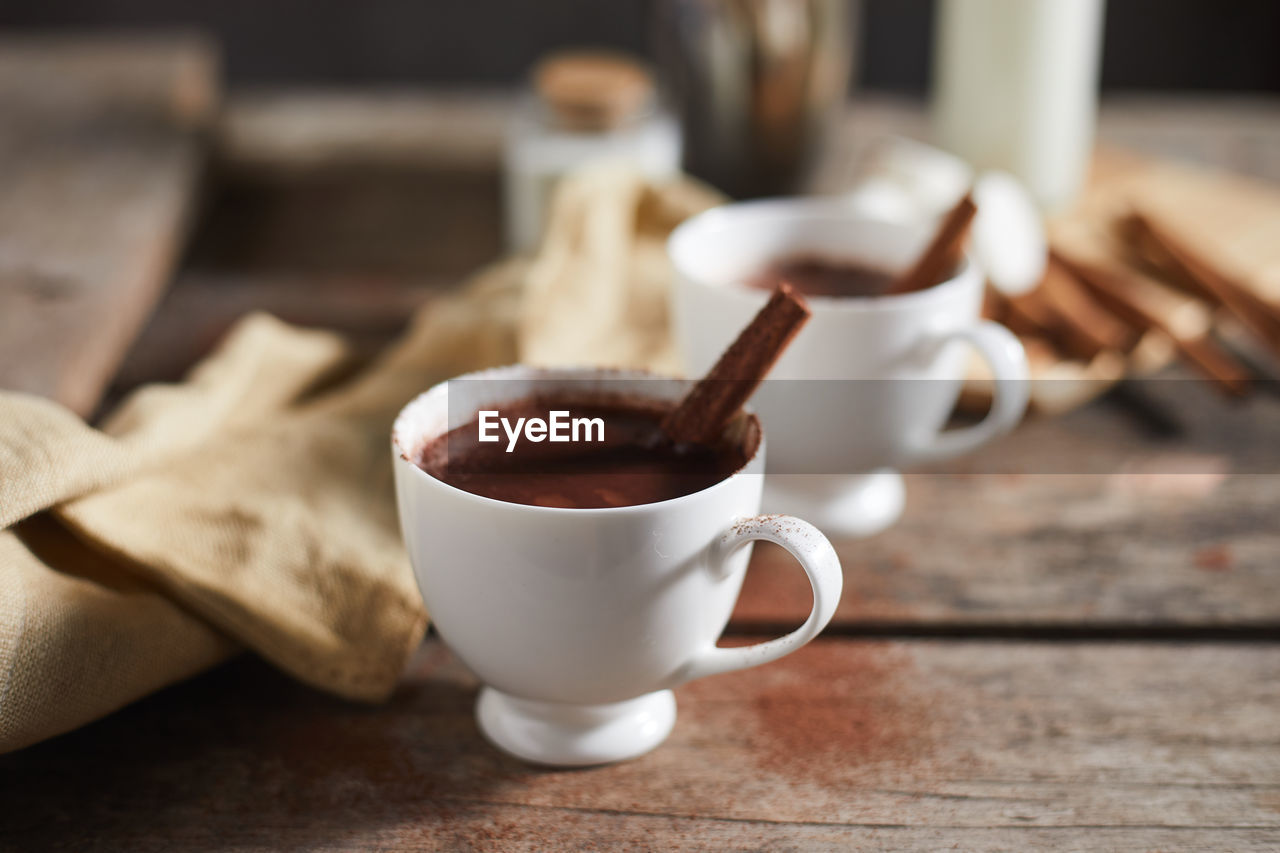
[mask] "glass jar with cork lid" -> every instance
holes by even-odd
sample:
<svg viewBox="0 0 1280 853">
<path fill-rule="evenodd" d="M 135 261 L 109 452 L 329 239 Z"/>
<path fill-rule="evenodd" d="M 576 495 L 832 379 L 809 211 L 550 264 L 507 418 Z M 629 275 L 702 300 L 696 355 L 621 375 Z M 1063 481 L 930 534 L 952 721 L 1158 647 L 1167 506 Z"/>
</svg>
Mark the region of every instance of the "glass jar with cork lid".
<svg viewBox="0 0 1280 853">
<path fill-rule="evenodd" d="M 680 170 L 681 136 L 676 121 L 661 108 L 651 74 L 641 63 L 624 54 L 605 51 L 581 50 L 556 53 L 539 62 L 532 74 L 532 90 L 522 98 L 509 124 L 505 148 L 505 225 L 508 248 L 519 252 L 533 248 L 541 236 L 547 208 L 556 182 L 567 173 L 582 166 L 605 161 L 623 163 L 654 179 L 670 176 Z"/>
</svg>

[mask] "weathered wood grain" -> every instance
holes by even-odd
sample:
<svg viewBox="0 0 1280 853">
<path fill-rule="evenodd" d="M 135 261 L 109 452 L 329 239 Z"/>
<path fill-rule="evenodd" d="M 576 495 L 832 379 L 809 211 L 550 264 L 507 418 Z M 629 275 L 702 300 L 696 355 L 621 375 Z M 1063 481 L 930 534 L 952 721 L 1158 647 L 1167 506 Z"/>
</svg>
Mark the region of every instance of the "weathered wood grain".
<svg viewBox="0 0 1280 853">
<path fill-rule="evenodd" d="M 373 274 L 300 275 L 295 273 L 264 276 L 188 272 L 180 275 L 130 349 L 112 383 L 107 405 L 144 383 L 177 381 L 211 350 L 237 321 L 253 311 L 262 311 L 299 326 L 339 330 L 358 356 L 373 356 L 404 330 L 415 311 L 442 289 L 455 283 L 453 279 L 426 278 L 410 280 Z"/>
<path fill-rule="evenodd" d="M 400 166 L 356 161 L 293 171 L 263 172 L 241 168 L 237 161 L 224 166 L 209 193 L 209 201 L 185 268 L 190 271 L 269 275 L 287 274 L 395 276 L 409 283 L 421 277 L 451 276 L 455 282 L 501 256 L 500 180 L 496 171 L 453 170 L 447 166 Z"/>
<path fill-rule="evenodd" d="M 0 387 L 51 396 L 82 414 L 91 411 L 167 280 L 180 245 L 202 163 L 203 139 L 212 120 L 216 99 L 216 62 L 211 48 L 201 40 L 187 39 L 145 41 L 10 39 L 0 42 L 0 234 Z"/>
<path fill-rule="evenodd" d="M 418 164 L 400 171 L 357 161 L 265 173 L 230 168 L 209 191 L 204 215 L 182 269 L 122 363 L 111 387 L 111 400 L 146 382 L 177 380 L 214 346 L 235 321 L 251 311 L 266 311 L 292 323 L 341 331 L 360 353 L 372 354 L 395 338 L 430 295 L 457 285 L 501 254 L 499 187 L 497 175 L 459 172 Z"/>
<path fill-rule="evenodd" d="M 240 663 L 169 691 L 77 733 L 0 759 L 0 825 L 13 849 L 79 848 L 153 850 L 176 847 L 368 849 L 546 849 L 614 846 L 743 849 L 870 847 L 916 849 L 1051 846 L 1067 849 L 1262 849 L 1280 842 L 1280 653 L 1273 646 L 1122 643 L 887 642 L 827 638 L 778 665 L 693 683 L 678 691 L 680 718 L 668 743 L 642 759 L 610 767 L 573 771 L 537 770 L 505 757 L 484 743 L 471 718 L 475 682 L 434 639 L 424 646 L 390 706 L 373 709 L 344 704 L 287 682 L 258 664 Z"/>
<path fill-rule="evenodd" d="M 355 91 L 285 89 L 246 91 L 236 94 L 219 129 L 219 147 L 224 158 L 239 170 L 278 176 L 329 168 L 337 164 L 372 163 L 409 170 L 420 169 L 494 173 L 501 162 L 503 139 L 514 101 L 511 91 L 478 89 L 422 91 L 367 88 Z"/>
<path fill-rule="evenodd" d="M 872 539 L 836 543 L 845 571 L 845 593 L 833 624 L 843 630 L 1016 630 L 1061 629 L 1082 632 L 1187 629 L 1280 635 L 1280 515 L 1280 444 L 1280 399 L 1266 393 L 1238 406 L 1223 402 L 1205 382 L 1175 371 L 1063 417 L 1033 420 L 973 456 L 928 472 L 907 475 L 907 508 L 900 523 Z M 811 608 L 808 582 L 781 548 L 759 546 L 734 617 L 740 627 L 798 625 Z"/>
</svg>

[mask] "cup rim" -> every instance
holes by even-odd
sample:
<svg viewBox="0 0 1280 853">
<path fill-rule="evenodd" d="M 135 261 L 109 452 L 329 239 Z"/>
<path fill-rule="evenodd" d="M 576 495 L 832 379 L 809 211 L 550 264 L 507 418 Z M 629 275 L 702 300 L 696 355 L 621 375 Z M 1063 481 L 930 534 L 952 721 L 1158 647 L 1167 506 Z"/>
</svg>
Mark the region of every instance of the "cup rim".
<svg viewBox="0 0 1280 853">
<path fill-rule="evenodd" d="M 549 507 L 505 501 L 466 491 L 432 476 L 409 458 L 408 444 L 404 440 L 411 428 L 410 422 L 419 410 L 436 403 L 438 398 L 447 398 L 449 382 L 466 379 L 532 378 L 541 375 L 549 377 L 571 378 L 570 374 L 580 374 L 585 378 L 626 379 L 652 379 L 687 385 L 695 380 L 659 374 L 648 370 L 596 367 L 540 367 L 518 364 L 512 364 L 464 373 L 439 382 L 417 395 L 402 407 L 393 424 L 391 432 L 391 448 L 395 465 L 406 465 L 412 471 L 411 476 L 424 478 L 434 487 L 442 488 L 461 498 L 514 511 L 527 511 L 557 515 L 613 515 L 669 508 L 681 502 L 688 502 L 720 489 L 746 475 L 763 476 L 763 463 L 766 441 L 763 425 L 754 411 L 748 405 L 743 409 L 756 420 L 759 432 L 759 441 L 754 452 L 741 467 L 725 478 L 697 491 L 660 501 L 614 507 Z M 756 465 L 761 469 L 756 472 L 747 471 Z"/>
<path fill-rule="evenodd" d="M 707 289 L 767 299 L 767 293 L 750 289 L 733 282 L 717 283 L 690 272 L 682 259 L 699 230 L 716 227 L 722 219 L 726 225 L 732 221 L 731 217 L 746 216 L 793 219 L 798 217 L 812 219 L 837 220 L 900 231 L 911 231 L 915 225 L 869 216 L 852 209 L 848 203 L 837 197 L 785 196 L 724 203 L 692 216 L 676 227 L 666 240 L 667 253 L 677 274 L 677 284 L 685 282 Z M 820 296 L 803 296 L 810 306 L 825 313 L 862 314 L 914 309 L 934 299 L 943 299 L 978 276 L 978 268 L 970 253 L 966 251 L 959 268 L 949 277 L 927 288 L 902 294 L 855 297 Z"/>
</svg>

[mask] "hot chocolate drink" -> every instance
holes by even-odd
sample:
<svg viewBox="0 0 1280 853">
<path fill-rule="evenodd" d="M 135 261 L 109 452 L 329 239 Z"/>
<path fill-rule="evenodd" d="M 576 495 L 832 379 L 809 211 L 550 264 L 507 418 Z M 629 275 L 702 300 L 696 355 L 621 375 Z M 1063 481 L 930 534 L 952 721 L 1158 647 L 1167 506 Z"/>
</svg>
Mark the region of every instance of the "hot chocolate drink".
<svg viewBox="0 0 1280 853">
<path fill-rule="evenodd" d="M 734 474 L 753 456 L 759 441 L 759 425 L 751 417 L 738 440 L 727 440 L 714 446 L 671 443 L 659 426 L 673 405 L 651 400 L 624 398 L 573 399 L 534 397 L 495 407 L 502 420 L 481 413 L 476 419 L 429 442 L 421 450 L 414 462 L 433 477 L 462 490 L 501 501 L 538 506 L 569 508 L 621 507 L 658 502 L 700 491 Z M 545 425 L 559 424 L 564 439 L 552 440 L 550 430 L 524 428 L 524 439 L 517 436 L 522 426 L 540 422 Z"/>
<path fill-rule="evenodd" d="M 896 277 L 890 272 L 855 261 L 808 254 L 796 254 L 774 261 L 746 282 L 753 288 L 771 291 L 784 281 L 797 292 L 807 297 L 833 297 L 844 298 L 877 296 L 888 292 Z"/>
</svg>

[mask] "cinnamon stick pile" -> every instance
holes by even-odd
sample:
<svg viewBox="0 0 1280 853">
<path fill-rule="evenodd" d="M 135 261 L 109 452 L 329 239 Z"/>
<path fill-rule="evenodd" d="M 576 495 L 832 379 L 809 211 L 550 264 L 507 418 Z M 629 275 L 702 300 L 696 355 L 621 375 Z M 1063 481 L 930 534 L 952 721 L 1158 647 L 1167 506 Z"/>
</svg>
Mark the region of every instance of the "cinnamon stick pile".
<svg viewBox="0 0 1280 853">
<path fill-rule="evenodd" d="M 1181 359 L 1231 397 L 1245 396 L 1251 388 L 1255 372 L 1218 338 L 1218 319 L 1232 320 L 1255 347 L 1280 364 L 1280 308 L 1264 300 L 1226 270 L 1214 266 L 1184 238 L 1150 211 L 1136 209 L 1119 219 L 1112 233 L 1107 235 L 1108 252 L 1082 251 L 1082 241 L 1056 241 L 1045 276 L 1038 288 L 1013 298 L 989 289 L 984 314 L 1006 325 L 1023 339 L 1034 362 L 1036 356 L 1047 362 L 1107 363 L 1117 380 L 1141 358 L 1140 350 L 1151 341 L 1171 347 Z"/>
</svg>

